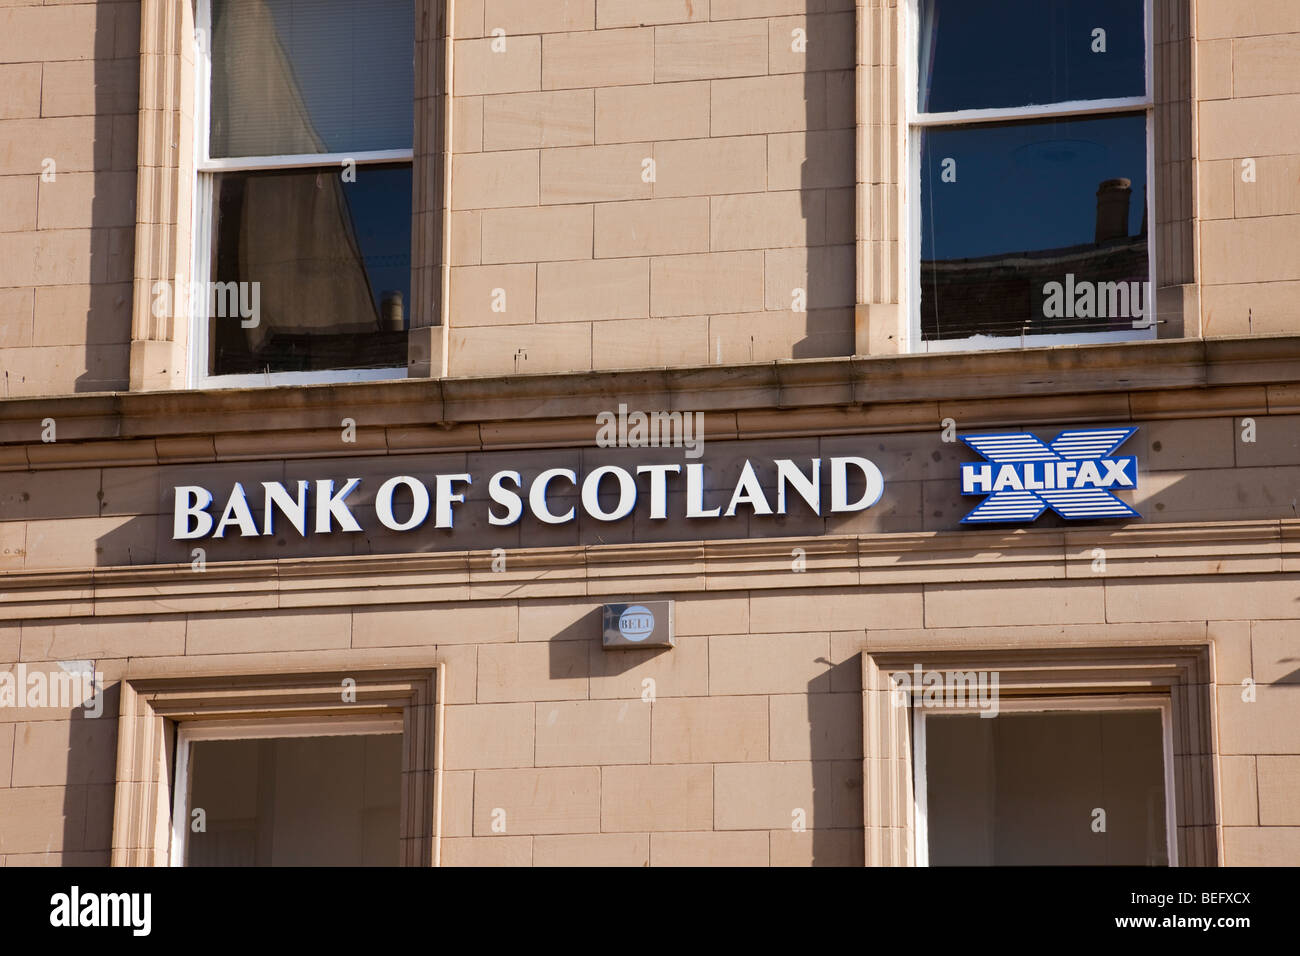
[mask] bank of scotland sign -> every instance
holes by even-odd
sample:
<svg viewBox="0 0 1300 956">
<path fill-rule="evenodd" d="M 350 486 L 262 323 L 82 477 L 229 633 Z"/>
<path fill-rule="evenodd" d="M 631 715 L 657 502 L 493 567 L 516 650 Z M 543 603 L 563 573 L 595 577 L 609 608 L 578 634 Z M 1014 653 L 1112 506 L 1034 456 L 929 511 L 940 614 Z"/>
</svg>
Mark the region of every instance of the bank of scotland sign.
<svg viewBox="0 0 1300 956">
<path fill-rule="evenodd" d="M 1036 519 L 1047 507 L 1069 520 L 1141 516 L 1112 492 L 1137 488 L 1137 461 L 1135 457 L 1109 457 L 1111 453 L 1137 431 L 1137 427 L 1124 428 L 1063 431 L 1047 445 L 1031 433 L 1021 432 L 968 435 L 961 439 L 987 461 L 980 463 L 964 463 L 961 467 L 962 495 L 988 495 L 982 502 L 963 519 L 963 523 L 1026 522 Z"/>
</svg>

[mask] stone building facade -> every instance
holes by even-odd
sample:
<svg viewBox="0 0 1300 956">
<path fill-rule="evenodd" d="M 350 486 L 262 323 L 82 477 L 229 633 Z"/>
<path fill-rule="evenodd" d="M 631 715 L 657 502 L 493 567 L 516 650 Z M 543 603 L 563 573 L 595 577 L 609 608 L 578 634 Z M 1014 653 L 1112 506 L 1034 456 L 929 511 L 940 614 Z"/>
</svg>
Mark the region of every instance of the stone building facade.
<svg viewBox="0 0 1300 956">
<path fill-rule="evenodd" d="M 195 805 L 216 741 L 401 736 L 390 791 L 336 793 L 345 861 L 456 865 L 903 865 L 961 859 L 1007 863 L 1030 837 L 1004 825 L 1018 798 L 942 757 L 941 716 L 899 690 L 900 674 L 999 674 L 1004 726 L 1045 714 L 1155 713 L 1155 791 L 1135 796 L 1068 783 L 1072 766 L 1129 767 L 1115 739 L 1074 756 L 1070 734 L 1039 729 L 1055 746 L 987 758 L 1011 781 L 1029 754 L 1063 781 L 1050 806 L 1065 815 L 1043 844 L 1070 861 L 1266 865 L 1300 861 L 1300 514 L 1300 7 L 1290 0 L 1160 0 L 1061 7 L 1063 48 L 1119 58 L 1128 21 L 1143 24 L 1135 94 L 1098 89 L 1093 107 L 1016 104 L 923 112 L 918 93 L 962 55 L 945 0 L 385 0 L 398 30 L 363 24 L 338 0 L 9 0 L 0 7 L 0 659 L 15 696 L 0 703 L 0 859 L 7 865 L 284 861 L 292 834 L 292 756 L 261 747 L 256 809 Z M 923 263 L 981 261 L 980 221 L 1008 270 L 1022 249 L 1091 249 L 1099 170 L 1130 147 L 1118 125 L 1074 151 L 1081 123 L 1129 116 L 1140 135 L 1123 250 L 1146 249 L 1146 312 L 1106 329 L 999 311 L 988 295 L 1040 302 L 1041 261 L 1011 277 L 1035 295 L 967 287 L 948 298 L 922 288 Z M 998 463 L 966 439 L 1114 433 L 1095 453 L 1015 452 L 1006 461 L 1136 459 L 1100 501 L 1123 501 L 1124 517 L 1043 495 L 1045 512 L 985 523 L 965 520 L 983 499 L 962 493 L 963 465 Z M 311 130 L 272 152 L 219 155 L 216 116 L 260 130 L 237 93 L 249 69 L 288 85 L 268 106 L 283 129 L 304 114 Z M 340 91 L 405 68 L 411 54 L 407 139 L 394 148 Z M 608 605 L 672 609 L 673 647 L 606 648 L 601 625 Z M 1073 176 L 1083 198 L 1004 225 L 987 211 L 1033 209 L 1041 169 Z M 944 821 L 955 779 L 998 806 L 988 819 Z M 338 33 L 297 26 L 314 15 L 372 43 L 336 82 Z M 657 445 L 601 428 L 638 411 L 676 429 Z M 30 696 L 80 673 L 97 674 L 95 703 Z M 343 354 L 377 342 L 389 364 L 319 359 L 321 335 Z M 986 128 L 1023 134 L 1014 177 Z M 266 53 L 234 57 L 236 30 L 267 31 Z M 973 338 L 930 335 L 934 314 L 968 324 Z M 260 289 L 266 323 L 242 311 L 245 281 Z M 264 371 L 223 373 L 228 348 Z M 186 823 L 209 809 L 220 845 Z M 1057 242 L 1054 224 L 1069 219 L 1083 238 Z M 265 482 L 283 491 L 272 523 Z"/>
</svg>

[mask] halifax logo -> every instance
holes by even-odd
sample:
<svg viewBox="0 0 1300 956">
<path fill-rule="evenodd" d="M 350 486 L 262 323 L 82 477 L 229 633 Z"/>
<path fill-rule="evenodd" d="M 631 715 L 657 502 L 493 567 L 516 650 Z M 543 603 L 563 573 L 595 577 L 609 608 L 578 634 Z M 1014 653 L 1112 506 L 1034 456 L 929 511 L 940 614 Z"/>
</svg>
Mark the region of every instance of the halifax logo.
<svg viewBox="0 0 1300 956">
<path fill-rule="evenodd" d="M 1131 490 L 1137 488 L 1137 461 L 1135 457 L 1107 457 L 1137 431 L 1136 427 L 1063 431 L 1047 445 L 1029 432 L 983 434 L 966 436 L 961 440 L 985 458 L 986 462 L 961 464 L 961 494 L 989 496 L 961 520 L 965 523 L 1026 522 L 1034 520 L 1049 507 L 1062 517 L 1074 520 L 1141 516 L 1112 493 L 1116 490 Z"/>
</svg>

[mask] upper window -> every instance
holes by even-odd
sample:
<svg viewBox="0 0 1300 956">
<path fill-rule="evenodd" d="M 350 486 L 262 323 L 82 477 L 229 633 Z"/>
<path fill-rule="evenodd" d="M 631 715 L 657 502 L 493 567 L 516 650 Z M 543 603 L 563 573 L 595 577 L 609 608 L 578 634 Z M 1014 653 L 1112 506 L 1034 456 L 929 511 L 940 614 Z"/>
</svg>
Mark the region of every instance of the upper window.
<svg viewBox="0 0 1300 956">
<path fill-rule="evenodd" d="M 195 360 L 203 384 L 255 384 L 274 374 L 279 382 L 392 377 L 405 375 L 411 279 L 412 176 L 414 101 L 414 0 L 206 0 L 199 12 L 207 44 L 200 62 L 199 166 L 195 288 L 206 293 L 193 297 Z"/>
<path fill-rule="evenodd" d="M 917 350 L 1052 344 L 1144 338 L 1153 336 L 1152 261 L 1148 240 L 1151 140 L 1148 9 L 1145 0 L 1007 0 L 977 5 L 965 0 L 915 0 L 915 94 L 909 100 L 912 213 L 912 340 Z"/>
</svg>

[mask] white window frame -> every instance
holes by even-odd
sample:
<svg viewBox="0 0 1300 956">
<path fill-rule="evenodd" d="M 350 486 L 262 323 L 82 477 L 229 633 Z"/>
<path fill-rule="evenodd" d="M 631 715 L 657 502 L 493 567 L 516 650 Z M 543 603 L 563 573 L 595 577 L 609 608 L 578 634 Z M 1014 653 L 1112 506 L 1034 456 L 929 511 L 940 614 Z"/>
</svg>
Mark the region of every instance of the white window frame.
<svg viewBox="0 0 1300 956">
<path fill-rule="evenodd" d="M 1169 867 L 1178 867 L 1176 803 L 1173 750 L 1172 707 L 1170 698 L 1162 695 L 1135 694 L 1131 695 L 1109 695 L 1009 698 L 998 699 L 999 713 L 1023 714 L 1056 712 L 1077 713 L 1099 712 L 1128 713 L 1158 711 L 1161 715 L 1166 842 Z M 910 692 L 911 726 L 913 745 L 914 801 L 914 858 L 916 866 L 928 866 L 928 797 L 926 735 L 926 717 L 932 715 L 938 717 L 981 714 L 979 707 L 926 707 L 917 705 L 914 692 Z"/>
<path fill-rule="evenodd" d="M 190 758 L 192 744 L 202 741 L 273 739 L 302 737 L 404 734 L 404 720 L 401 714 L 379 714 L 374 715 L 304 718 L 192 721 L 182 722 L 177 726 L 175 749 L 175 778 L 173 790 L 172 835 L 169 857 L 170 867 L 187 866 L 187 840 L 190 822 L 189 794 L 192 781 Z"/>
<path fill-rule="evenodd" d="M 907 176 L 905 189 L 907 216 L 906 245 L 902 259 L 907 300 L 904 351 L 909 352 L 951 352 L 1151 340 L 1157 337 L 1155 254 L 1156 239 L 1154 137 L 1153 0 L 1144 0 L 1145 96 L 1078 101 L 1004 108 L 985 108 L 935 113 L 918 112 L 919 68 L 917 43 L 919 36 L 919 0 L 906 0 L 901 41 L 905 50 L 904 132 Z M 985 335 L 927 341 L 922 338 L 920 263 L 922 213 L 920 131 L 929 127 L 1033 119 L 1082 117 L 1122 112 L 1146 113 L 1146 196 L 1148 231 L 1148 277 L 1150 294 L 1146 303 L 1147 327 L 1103 332 L 1077 332 L 1053 334 Z"/>
<path fill-rule="evenodd" d="M 195 177 L 193 198 L 194 222 L 191 281 L 207 289 L 211 273 L 212 195 L 213 174 L 218 172 L 342 165 L 346 162 L 365 165 L 414 161 L 414 149 L 274 156 L 221 158 L 210 158 L 211 30 L 211 0 L 196 0 L 194 147 Z M 208 296 L 201 296 L 202 306 L 190 314 L 187 387 L 210 389 L 392 380 L 407 378 L 407 366 L 379 369 L 339 369 L 302 372 L 272 372 L 230 375 L 210 375 Z"/>
</svg>

